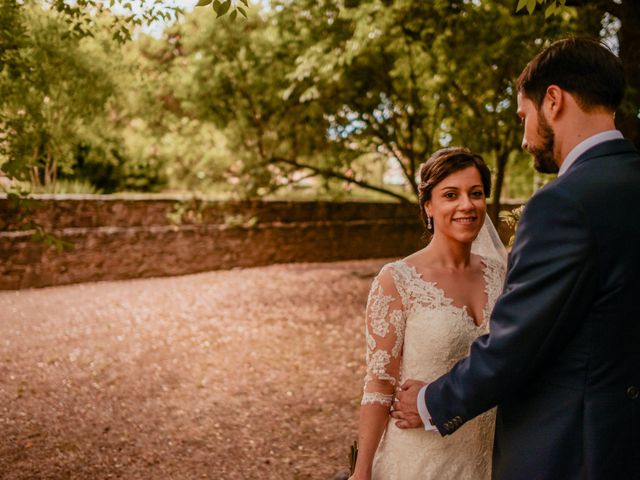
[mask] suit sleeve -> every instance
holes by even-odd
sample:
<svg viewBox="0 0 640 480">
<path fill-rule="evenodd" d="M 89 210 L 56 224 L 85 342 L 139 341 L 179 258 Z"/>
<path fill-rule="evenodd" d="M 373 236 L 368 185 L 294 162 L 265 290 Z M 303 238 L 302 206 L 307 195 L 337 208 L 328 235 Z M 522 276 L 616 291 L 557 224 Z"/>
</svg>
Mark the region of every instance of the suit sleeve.
<svg viewBox="0 0 640 480">
<path fill-rule="evenodd" d="M 458 362 L 449 372 L 430 384 L 426 391 L 426 403 L 434 423 L 442 435 L 451 434 L 465 422 L 496 405 L 534 379 L 545 363 L 559 353 L 571 339 L 593 300 L 597 278 L 597 263 L 595 242 L 591 235 L 585 212 L 566 193 L 555 187 L 542 190 L 531 198 L 521 218 L 510 259 L 504 292 L 497 301 L 491 316 L 489 334 L 479 337 L 471 346 L 469 356 Z"/>
</svg>

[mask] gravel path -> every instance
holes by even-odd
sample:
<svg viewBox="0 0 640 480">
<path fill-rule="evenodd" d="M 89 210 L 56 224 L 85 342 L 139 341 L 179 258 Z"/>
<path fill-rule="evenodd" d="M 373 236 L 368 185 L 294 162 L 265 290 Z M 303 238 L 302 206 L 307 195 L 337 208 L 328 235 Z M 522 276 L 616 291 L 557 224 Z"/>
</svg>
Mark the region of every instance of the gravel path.
<svg viewBox="0 0 640 480">
<path fill-rule="evenodd" d="M 208 478 L 241 479 L 327 479 L 346 466 L 348 445 L 355 435 L 363 369 L 363 312 L 370 281 L 385 259 L 324 264 L 292 264 L 155 279 L 93 283 L 33 290 L 0 292 L 0 479 L 185 479 Z"/>
</svg>

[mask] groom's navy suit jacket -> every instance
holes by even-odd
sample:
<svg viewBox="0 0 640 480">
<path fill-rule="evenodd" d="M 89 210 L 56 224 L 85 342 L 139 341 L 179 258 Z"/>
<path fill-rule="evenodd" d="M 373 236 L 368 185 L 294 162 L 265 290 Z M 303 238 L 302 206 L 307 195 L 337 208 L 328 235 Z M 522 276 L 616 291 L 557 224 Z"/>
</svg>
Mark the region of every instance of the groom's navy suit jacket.
<svg viewBox="0 0 640 480">
<path fill-rule="evenodd" d="M 536 193 L 528 203 L 522 215 L 509 261 L 505 288 L 492 313 L 489 334 L 479 338 L 471 345 L 470 354 L 449 372 L 428 386 L 425 399 L 434 423 L 442 435 L 451 434 L 466 421 L 498 404 L 492 478 L 500 480 L 572 480 L 640 480 L 640 156 L 628 140 L 613 140 L 597 145 L 580 156 L 565 174 Z"/>
</svg>

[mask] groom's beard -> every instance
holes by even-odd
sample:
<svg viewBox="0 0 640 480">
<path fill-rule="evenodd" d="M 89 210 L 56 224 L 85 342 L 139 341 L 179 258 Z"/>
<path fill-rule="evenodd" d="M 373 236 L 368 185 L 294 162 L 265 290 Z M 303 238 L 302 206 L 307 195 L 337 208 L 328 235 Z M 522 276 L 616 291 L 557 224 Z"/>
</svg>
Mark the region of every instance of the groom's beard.
<svg viewBox="0 0 640 480">
<path fill-rule="evenodd" d="M 539 111 L 539 123 L 537 133 L 541 140 L 541 147 L 532 147 L 529 151 L 534 157 L 534 167 L 538 172 L 545 173 L 558 173 L 559 168 L 554 159 L 554 153 L 555 137 L 554 132 L 548 123 L 542 111 Z"/>
</svg>

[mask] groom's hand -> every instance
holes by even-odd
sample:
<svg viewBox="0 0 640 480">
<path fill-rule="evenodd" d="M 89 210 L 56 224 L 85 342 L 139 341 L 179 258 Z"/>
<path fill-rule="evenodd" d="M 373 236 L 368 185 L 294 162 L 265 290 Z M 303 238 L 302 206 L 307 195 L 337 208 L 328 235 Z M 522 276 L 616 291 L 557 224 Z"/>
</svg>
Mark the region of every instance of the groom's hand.
<svg viewBox="0 0 640 480">
<path fill-rule="evenodd" d="M 420 389 L 427 383 L 415 380 L 407 380 L 400 388 L 395 400 L 393 410 L 390 415 L 397 420 L 396 426 L 403 429 L 416 428 L 423 426 L 422 420 L 418 412 L 417 405 L 417 399 Z"/>
</svg>

